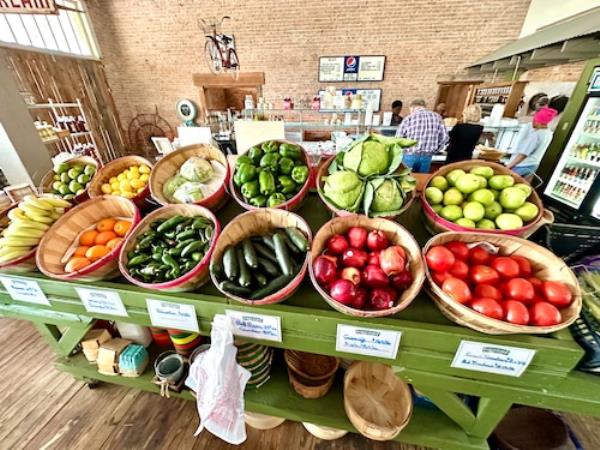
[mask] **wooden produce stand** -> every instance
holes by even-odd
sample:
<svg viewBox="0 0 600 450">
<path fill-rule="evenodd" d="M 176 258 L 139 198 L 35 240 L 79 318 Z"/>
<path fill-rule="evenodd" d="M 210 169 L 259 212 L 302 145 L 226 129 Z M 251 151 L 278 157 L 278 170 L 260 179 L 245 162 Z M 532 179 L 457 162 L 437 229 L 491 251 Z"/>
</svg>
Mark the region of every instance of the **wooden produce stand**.
<svg viewBox="0 0 600 450">
<path fill-rule="evenodd" d="M 392 366 L 399 377 L 410 383 L 420 392 L 431 398 L 439 409 L 416 405 L 409 424 L 397 437 L 398 441 L 436 448 L 462 450 L 489 448 L 486 439 L 513 404 L 522 404 L 600 417 L 600 378 L 573 370 L 584 353 L 566 330 L 550 336 L 494 336 L 482 334 L 452 323 L 443 316 L 423 291 L 405 311 L 393 317 L 377 319 L 357 318 L 343 315 L 331 309 L 318 294 L 307 277 L 298 292 L 284 303 L 261 307 L 254 307 L 235 303 L 221 296 L 210 282 L 195 293 L 164 294 L 135 287 L 120 280 L 90 284 L 53 281 L 37 273 L 13 277 L 37 282 L 51 306 L 13 300 L 2 286 L 0 290 L 0 315 L 31 321 L 56 352 L 58 368 L 88 382 L 103 381 L 157 393 L 160 388 L 151 382 L 153 374 L 150 368 L 139 378 L 100 375 L 77 349 L 80 340 L 91 327 L 95 319 L 121 320 L 150 327 L 151 323 L 145 299 L 156 299 L 194 306 L 201 334 L 209 335 L 213 315 L 230 310 L 277 316 L 281 319 L 282 342 L 256 341 L 267 345 L 360 360 L 378 361 Z M 270 381 L 257 390 L 245 392 L 246 408 L 250 411 L 328 426 L 356 432 L 344 412 L 341 374 L 328 396 L 309 401 L 297 395 L 289 384 L 282 359 L 274 367 Z M 520 378 L 450 367 L 460 342 L 464 340 L 536 350 L 533 359 Z M 338 325 L 344 325 L 401 332 L 401 339 L 395 360 L 336 352 L 336 332 Z M 130 317 L 87 312 L 76 292 L 77 287 L 117 291 Z M 298 213 L 306 218 L 314 232 L 331 217 L 316 195 L 311 193 Z M 400 220 L 422 245 L 429 239 L 422 220 L 419 205 L 416 201 Z M 231 201 L 217 214 L 223 224 L 241 212 L 235 202 Z M 465 404 L 461 394 L 480 397 L 473 410 Z M 194 400 L 189 390 L 175 395 Z M 151 359 L 157 356 L 151 348 Z"/>
</svg>

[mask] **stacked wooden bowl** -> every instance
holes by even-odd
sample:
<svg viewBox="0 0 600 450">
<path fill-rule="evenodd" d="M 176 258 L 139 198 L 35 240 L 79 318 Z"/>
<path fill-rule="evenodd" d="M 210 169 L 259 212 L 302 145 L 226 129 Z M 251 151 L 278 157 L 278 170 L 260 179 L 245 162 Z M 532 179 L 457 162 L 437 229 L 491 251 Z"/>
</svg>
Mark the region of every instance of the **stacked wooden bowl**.
<svg viewBox="0 0 600 450">
<path fill-rule="evenodd" d="M 303 352 L 292 350 L 285 350 L 284 357 L 288 368 L 288 372 L 290 383 L 296 392 L 303 397 L 309 399 L 315 399 L 325 396 L 332 386 L 339 363 L 338 359 L 334 357 Z"/>
<path fill-rule="evenodd" d="M 238 363 L 243 367 L 251 372 L 251 377 L 247 384 L 247 388 L 259 388 L 270 379 L 270 375 L 273 358 L 273 348 L 262 345 L 237 340 L 235 344 L 238 350 L 236 358 Z"/>
</svg>

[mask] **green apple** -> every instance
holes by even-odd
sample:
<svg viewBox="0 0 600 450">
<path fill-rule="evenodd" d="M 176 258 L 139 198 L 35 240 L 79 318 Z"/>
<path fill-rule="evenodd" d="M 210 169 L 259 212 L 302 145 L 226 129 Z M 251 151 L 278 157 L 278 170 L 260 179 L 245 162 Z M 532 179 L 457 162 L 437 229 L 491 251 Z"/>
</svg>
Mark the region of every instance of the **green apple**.
<svg viewBox="0 0 600 450">
<path fill-rule="evenodd" d="M 474 201 L 467 203 L 463 209 L 463 216 L 466 218 L 476 222 L 484 218 L 485 212 L 485 208 L 481 203 Z"/>
<path fill-rule="evenodd" d="M 72 180 L 76 180 L 78 176 L 82 173 L 83 173 L 83 170 L 78 170 L 78 168 L 76 167 L 72 167 L 74 168 L 69 169 L 67 173 L 70 179 Z"/>
<path fill-rule="evenodd" d="M 454 186 L 458 178 L 466 173 L 464 170 L 460 169 L 455 169 L 451 171 L 446 175 L 446 178 L 450 186 Z"/>
<path fill-rule="evenodd" d="M 494 200 L 498 200 L 500 193 L 500 191 L 495 189 L 490 189 L 490 190 L 494 195 Z"/>
<path fill-rule="evenodd" d="M 530 202 L 525 202 L 522 206 L 518 208 L 515 212 L 524 222 L 528 222 L 532 220 L 537 216 L 539 212 L 539 208 L 534 204 Z"/>
<path fill-rule="evenodd" d="M 494 171 L 491 167 L 485 166 L 477 166 L 472 168 L 469 172 L 476 175 L 482 176 L 487 179 L 488 178 L 492 177 L 494 175 Z"/>
<path fill-rule="evenodd" d="M 440 212 L 440 215 L 445 219 L 451 221 L 455 221 L 459 219 L 463 216 L 462 208 L 456 205 L 447 205 L 449 206 L 445 206 Z"/>
<path fill-rule="evenodd" d="M 57 174 L 61 174 L 68 171 L 69 169 L 69 165 L 66 163 L 61 163 L 54 166 L 53 171 Z"/>
<path fill-rule="evenodd" d="M 90 180 L 90 176 L 85 174 L 80 174 L 77 178 L 77 182 L 83 185 L 86 185 L 89 181 Z"/>
<path fill-rule="evenodd" d="M 519 228 L 523 226 L 523 221 L 518 215 L 510 213 L 503 213 L 496 217 L 495 222 L 498 228 L 504 230 L 509 230 Z"/>
<path fill-rule="evenodd" d="M 70 182 L 68 186 L 69 190 L 71 193 L 75 193 L 84 187 L 76 181 L 74 180 Z"/>
<path fill-rule="evenodd" d="M 496 228 L 495 224 L 492 220 L 486 219 L 485 218 L 476 223 L 476 227 L 482 229 L 494 229 Z"/>
<path fill-rule="evenodd" d="M 528 184 L 522 183 L 518 183 L 513 186 L 513 187 L 518 188 L 524 191 L 527 195 L 528 198 L 531 193 L 532 191 L 531 185 L 530 187 Z"/>
<path fill-rule="evenodd" d="M 487 180 L 485 177 L 478 175 L 476 175 L 479 181 L 479 187 L 482 188 L 486 188 L 487 186 Z"/>
<path fill-rule="evenodd" d="M 443 200 L 443 204 L 446 205 L 460 205 L 463 201 L 463 196 L 461 192 L 456 188 L 451 188 L 444 192 Z"/>
<path fill-rule="evenodd" d="M 503 211 L 502 206 L 497 202 L 495 201 L 485 207 L 485 218 L 492 220 L 496 219 Z"/>
<path fill-rule="evenodd" d="M 439 215 L 444 206 L 441 204 L 435 204 L 437 205 L 432 205 L 432 209 L 433 209 L 435 213 Z"/>
<path fill-rule="evenodd" d="M 476 223 L 473 220 L 469 219 L 462 217 L 464 218 L 460 218 L 455 221 L 456 224 L 467 228 L 474 228 L 476 227 Z"/>
<path fill-rule="evenodd" d="M 86 165 L 84 169 L 84 174 L 90 176 L 90 177 L 94 175 L 96 171 L 96 169 L 93 165 L 89 164 L 91 165 Z"/>
<path fill-rule="evenodd" d="M 430 204 L 434 205 L 436 204 L 440 204 L 444 198 L 444 193 L 439 188 L 433 187 L 428 187 L 425 191 L 425 195 Z"/>
<path fill-rule="evenodd" d="M 68 185 L 62 182 L 58 189 L 58 192 L 63 196 L 70 193 Z"/>
<path fill-rule="evenodd" d="M 527 194 L 523 190 L 516 187 L 509 187 L 502 190 L 499 197 L 499 202 L 503 208 L 508 209 L 516 209 L 522 206 L 525 202 L 527 198 Z"/>
<path fill-rule="evenodd" d="M 478 202 L 485 206 L 487 206 L 493 203 L 495 199 L 494 195 L 492 191 L 488 189 L 479 189 L 471 194 L 469 197 L 469 200 Z"/>
<path fill-rule="evenodd" d="M 63 184 L 59 181 L 54 181 L 52 185 L 52 189 L 56 191 L 58 191 L 60 187 Z"/>
<path fill-rule="evenodd" d="M 63 183 L 69 183 L 71 180 L 67 172 L 62 172 L 60 176 L 60 181 Z"/>
<path fill-rule="evenodd" d="M 479 178 L 477 175 L 469 174 L 465 174 L 460 176 L 456 179 L 454 184 L 457 189 L 463 193 L 466 194 L 472 193 L 481 187 Z"/>
<path fill-rule="evenodd" d="M 514 182 L 514 178 L 509 175 L 494 175 L 489 179 L 488 183 L 490 187 L 494 189 L 501 190 L 505 188 L 513 186 Z"/>
<path fill-rule="evenodd" d="M 441 176 L 437 176 L 433 177 L 429 184 L 432 188 L 433 187 L 440 189 L 441 191 L 445 191 L 449 186 L 448 181 L 445 177 Z"/>
</svg>

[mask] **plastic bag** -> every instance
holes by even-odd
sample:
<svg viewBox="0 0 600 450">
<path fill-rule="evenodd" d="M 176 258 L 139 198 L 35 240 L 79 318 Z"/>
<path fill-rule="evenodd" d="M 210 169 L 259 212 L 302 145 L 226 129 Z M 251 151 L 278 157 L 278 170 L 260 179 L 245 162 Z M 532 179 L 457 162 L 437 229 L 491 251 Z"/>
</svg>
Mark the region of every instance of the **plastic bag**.
<svg viewBox="0 0 600 450">
<path fill-rule="evenodd" d="M 233 326 L 229 317 L 219 314 L 214 316 L 211 334 L 211 347 L 194 361 L 190 369 L 190 375 L 196 380 L 197 407 L 200 418 L 200 424 L 195 434 L 195 437 L 205 428 L 216 436 L 231 444 L 238 445 L 246 440 L 246 433 L 244 415 L 244 391 L 247 383 L 251 376 L 250 372 L 236 363 L 237 348 L 233 345 Z"/>
</svg>

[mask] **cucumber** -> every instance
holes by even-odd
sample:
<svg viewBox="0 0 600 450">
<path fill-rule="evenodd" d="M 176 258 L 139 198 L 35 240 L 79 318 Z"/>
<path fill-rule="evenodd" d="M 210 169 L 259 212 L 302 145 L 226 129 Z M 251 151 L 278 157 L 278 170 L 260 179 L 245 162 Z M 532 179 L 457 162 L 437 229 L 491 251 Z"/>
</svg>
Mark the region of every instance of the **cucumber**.
<svg viewBox="0 0 600 450">
<path fill-rule="evenodd" d="M 176 216 L 171 218 L 160 224 L 157 228 L 158 233 L 163 233 L 168 231 L 174 228 L 180 223 L 186 220 L 186 216 Z"/>
<path fill-rule="evenodd" d="M 293 277 L 286 275 L 282 275 L 270 281 L 266 286 L 262 287 L 251 293 L 249 298 L 253 300 L 257 300 L 265 297 L 283 288 L 290 282 Z"/>
<path fill-rule="evenodd" d="M 288 249 L 286 245 L 284 236 L 282 231 L 278 230 L 273 237 L 273 242 L 275 249 L 276 258 L 280 268 L 283 275 L 291 276 L 294 271 L 292 261 L 289 255 Z"/>
<path fill-rule="evenodd" d="M 251 292 L 250 288 L 241 287 L 234 283 L 230 281 L 224 281 L 220 283 L 221 290 L 222 289 L 232 294 L 239 295 L 248 296 Z"/>
<path fill-rule="evenodd" d="M 216 258 L 211 262 L 210 266 L 210 270 L 216 277 L 218 279 L 222 278 L 223 274 L 223 272 L 222 261 L 218 261 Z"/>
<path fill-rule="evenodd" d="M 234 247 L 227 247 L 223 255 L 223 265 L 225 274 L 228 279 L 233 281 L 237 278 L 238 274 L 238 264 L 236 252 Z"/>
<path fill-rule="evenodd" d="M 301 231 L 296 228 L 292 227 L 285 228 L 285 233 L 297 248 L 302 252 L 308 252 L 308 240 Z"/>
<path fill-rule="evenodd" d="M 244 256 L 246 262 L 249 267 L 256 269 L 258 266 L 258 262 L 256 252 L 253 246 L 251 241 L 248 239 L 244 239 L 242 243 Z"/>
<path fill-rule="evenodd" d="M 263 244 L 258 242 L 254 242 L 253 244 L 254 248 L 259 255 L 275 263 L 277 262 L 277 260 L 274 252 L 267 247 Z"/>
<path fill-rule="evenodd" d="M 259 286 L 266 286 L 268 283 L 268 281 L 267 277 L 260 272 L 258 271 L 253 271 L 252 273 L 253 277 L 257 282 Z"/>
<path fill-rule="evenodd" d="M 274 244 L 272 240 L 272 235 L 268 234 L 262 236 L 262 241 L 266 246 L 272 250 L 274 250 Z"/>
<path fill-rule="evenodd" d="M 265 258 L 259 257 L 258 258 L 258 263 L 261 268 L 270 275 L 276 277 L 280 275 L 280 272 L 277 266 L 270 260 Z"/>
<path fill-rule="evenodd" d="M 305 253 L 294 244 L 287 234 L 282 234 L 282 235 L 289 250 L 296 254 L 298 254 Z"/>
<path fill-rule="evenodd" d="M 250 270 L 245 260 L 243 248 L 239 245 L 236 248 L 236 252 L 239 270 L 238 284 L 243 287 L 249 287 L 251 283 L 251 275 Z"/>
</svg>

